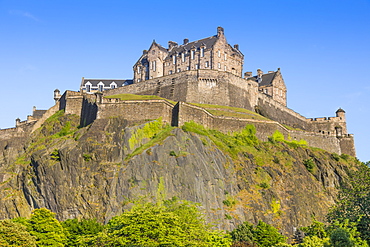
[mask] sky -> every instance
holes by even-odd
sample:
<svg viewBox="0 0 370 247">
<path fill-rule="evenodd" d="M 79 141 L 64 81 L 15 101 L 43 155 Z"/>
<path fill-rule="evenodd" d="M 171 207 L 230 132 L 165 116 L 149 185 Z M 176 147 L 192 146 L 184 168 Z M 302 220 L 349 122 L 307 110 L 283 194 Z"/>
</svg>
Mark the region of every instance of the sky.
<svg viewBox="0 0 370 247">
<path fill-rule="evenodd" d="M 181 43 L 185 37 L 192 41 L 215 35 L 218 26 L 223 26 L 227 40 L 231 45 L 239 43 L 239 48 L 244 55 L 244 71 L 254 71 L 260 69 L 266 72 L 280 68 L 288 90 L 288 107 L 306 117 L 326 117 L 335 116 L 335 111 L 341 107 L 346 111 L 348 133 L 354 134 L 357 156 L 361 161 L 370 161 L 370 150 L 368 146 L 370 138 L 369 124 L 370 120 L 369 110 L 370 78 L 365 77 L 370 71 L 370 0 L 269 0 L 199 1 L 189 0 L 185 1 L 65 0 L 0 0 L 0 129 L 14 127 L 16 118 L 24 120 L 32 113 L 33 105 L 38 109 L 47 109 L 54 105 L 53 91 L 58 88 L 62 93 L 66 90 L 78 91 L 82 78 L 132 79 L 133 75 L 132 68 L 144 49 L 148 49 L 153 40 L 166 47 L 169 40 Z"/>
</svg>

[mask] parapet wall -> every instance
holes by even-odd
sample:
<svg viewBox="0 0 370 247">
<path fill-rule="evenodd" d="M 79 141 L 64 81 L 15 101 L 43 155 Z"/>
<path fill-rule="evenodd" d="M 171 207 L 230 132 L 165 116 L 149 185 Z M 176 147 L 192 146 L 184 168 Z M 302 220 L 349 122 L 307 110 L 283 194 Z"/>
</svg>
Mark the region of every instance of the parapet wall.
<svg viewBox="0 0 370 247">
<path fill-rule="evenodd" d="M 166 100 L 153 100 L 131 101 L 123 101 L 119 99 L 112 99 L 102 98 L 102 102 L 97 104 L 97 119 L 108 118 L 112 116 L 121 116 L 125 118 L 130 121 L 152 120 L 161 117 L 164 122 L 171 124 L 172 122 L 172 113 L 174 106 Z"/>
<path fill-rule="evenodd" d="M 256 135 L 260 140 L 267 141 L 269 136 L 271 136 L 277 130 L 283 134 L 286 139 L 290 138 L 293 140 L 298 140 L 303 139 L 307 142 L 309 146 L 320 148 L 332 152 L 340 154 L 345 153 L 352 155 L 355 155 L 353 141 L 353 137 L 341 138 L 340 139 L 334 136 L 318 134 L 312 132 L 289 130 L 287 129 L 279 123 L 274 121 L 267 121 L 251 119 L 241 119 L 235 118 L 214 116 L 202 108 L 185 103 L 179 101 L 179 126 L 183 125 L 186 122 L 193 121 L 203 125 L 208 128 L 215 129 L 225 132 L 234 131 L 238 131 L 244 128 L 248 124 L 253 124 L 256 128 Z"/>
<path fill-rule="evenodd" d="M 144 81 L 115 89 L 104 91 L 104 96 L 128 93 L 130 94 L 153 95 L 157 95 L 164 98 L 176 101 L 180 101 L 194 103 L 212 104 L 239 107 L 252 110 L 257 103 L 258 91 L 258 84 L 252 81 L 248 81 L 240 77 L 228 72 L 213 70 L 196 70 L 186 71 Z"/>
</svg>

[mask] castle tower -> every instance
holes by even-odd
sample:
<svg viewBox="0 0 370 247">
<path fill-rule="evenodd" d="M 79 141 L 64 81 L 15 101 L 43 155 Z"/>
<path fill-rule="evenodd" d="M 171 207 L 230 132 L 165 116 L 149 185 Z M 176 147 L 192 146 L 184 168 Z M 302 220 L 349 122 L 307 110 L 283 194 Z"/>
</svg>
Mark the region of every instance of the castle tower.
<svg viewBox="0 0 370 247">
<path fill-rule="evenodd" d="M 59 89 L 55 89 L 54 92 L 54 98 L 56 104 L 57 102 L 61 97 L 60 90 Z M 34 110 L 36 110 L 35 108 Z"/>
<path fill-rule="evenodd" d="M 339 117 L 341 121 L 342 120 L 344 123 L 346 121 L 345 116 L 345 111 L 341 108 L 339 108 L 336 112 L 336 117 Z"/>
</svg>

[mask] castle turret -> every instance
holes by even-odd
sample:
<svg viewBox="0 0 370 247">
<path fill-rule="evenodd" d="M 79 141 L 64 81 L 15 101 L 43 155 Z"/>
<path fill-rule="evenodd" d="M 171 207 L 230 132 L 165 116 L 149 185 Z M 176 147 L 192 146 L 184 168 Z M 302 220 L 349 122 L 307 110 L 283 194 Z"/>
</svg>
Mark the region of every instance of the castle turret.
<svg viewBox="0 0 370 247">
<path fill-rule="evenodd" d="M 55 89 L 54 92 L 54 96 L 55 104 L 61 97 L 60 90 L 59 89 Z M 36 110 L 36 108 L 33 109 Z"/>
<path fill-rule="evenodd" d="M 337 117 L 341 118 L 339 119 L 345 122 L 346 121 L 345 116 L 345 111 L 341 108 L 339 108 L 336 112 L 336 117 Z"/>
</svg>

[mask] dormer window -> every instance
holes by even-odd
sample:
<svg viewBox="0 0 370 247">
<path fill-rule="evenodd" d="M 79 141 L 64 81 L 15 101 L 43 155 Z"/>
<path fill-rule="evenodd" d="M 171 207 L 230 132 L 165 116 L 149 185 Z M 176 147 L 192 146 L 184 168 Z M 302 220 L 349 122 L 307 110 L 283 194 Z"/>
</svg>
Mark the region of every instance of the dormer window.
<svg viewBox="0 0 370 247">
<path fill-rule="evenodd" d="M 98 89 L 101 93 L 103 90 L 104 86 L 103 85 L 99 85 L 99 89 Z"/>
<path fill-rule="evenodd" d="M 88 83 L 86 86 L 86 92 L 89 92 L 87 93 L 91 92 L 91 87 Z"/>
</svg>

